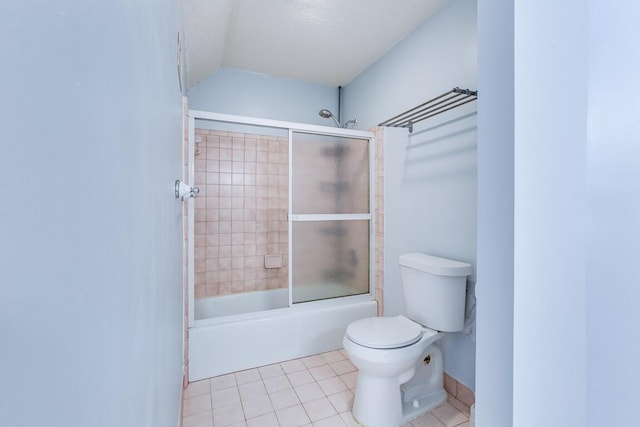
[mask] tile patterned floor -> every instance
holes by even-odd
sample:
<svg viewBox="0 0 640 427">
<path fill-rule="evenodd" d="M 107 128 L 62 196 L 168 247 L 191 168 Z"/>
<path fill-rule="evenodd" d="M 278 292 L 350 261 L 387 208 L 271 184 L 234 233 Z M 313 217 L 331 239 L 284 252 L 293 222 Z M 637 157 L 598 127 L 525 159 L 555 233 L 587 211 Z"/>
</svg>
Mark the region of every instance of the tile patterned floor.
<svg viewBox="0 0 640 427">
<path fill-rule="evenodd" d="M 192 383 L 185 390 L 183 406 L 183 427 L 294 427 L 303 426 L 324 427 L 359 426 L 350 413 L 358 372 L 343 351 L 339 350 L 221 376 Z M 403 427 L 469 427 L 469 408 L 449 395 L 448 401 L 434 410 L 404 425 Z"/>
</svg>

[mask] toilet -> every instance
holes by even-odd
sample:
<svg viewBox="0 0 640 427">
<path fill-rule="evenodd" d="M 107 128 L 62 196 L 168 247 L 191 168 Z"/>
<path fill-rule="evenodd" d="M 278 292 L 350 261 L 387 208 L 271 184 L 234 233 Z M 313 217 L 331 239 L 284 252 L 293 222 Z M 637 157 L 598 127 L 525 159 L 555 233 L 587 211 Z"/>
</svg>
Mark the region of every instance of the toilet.
<svg viewBox="0 0 640 427">
<path fill-rule="evenodd" d="M 466 278 L 473 271 L 470 264 L 420 253 L 401 255 L 399 262 L 407 316 L 365 318 L 349 324 L 343 339 L 343 346 L 351 361 L 359 370 L 352 414 L 358 422 L 367 427 L 397 427 L 435 408 L 446 400 L 446 393 L 443 386 L 443 362 L 442 351 L 436 342 L 448 332 L 458 332 L 464 328 L 466 286 Z"/>
</svg>

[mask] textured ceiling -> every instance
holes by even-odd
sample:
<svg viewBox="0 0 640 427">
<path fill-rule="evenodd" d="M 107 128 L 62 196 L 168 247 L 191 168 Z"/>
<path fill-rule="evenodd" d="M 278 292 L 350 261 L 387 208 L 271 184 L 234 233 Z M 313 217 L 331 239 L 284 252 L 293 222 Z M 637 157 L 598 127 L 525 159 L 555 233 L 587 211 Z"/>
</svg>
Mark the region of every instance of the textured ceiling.
<svg viewBox="0 0 640 427">
<path fill-rule="evenodd" d="M 234 68 L 333 86 L 345 85 L 436 12 L 449 0 L 183 0 L 188 87 L 192 88 L 220 68 Z"/>
</svg>

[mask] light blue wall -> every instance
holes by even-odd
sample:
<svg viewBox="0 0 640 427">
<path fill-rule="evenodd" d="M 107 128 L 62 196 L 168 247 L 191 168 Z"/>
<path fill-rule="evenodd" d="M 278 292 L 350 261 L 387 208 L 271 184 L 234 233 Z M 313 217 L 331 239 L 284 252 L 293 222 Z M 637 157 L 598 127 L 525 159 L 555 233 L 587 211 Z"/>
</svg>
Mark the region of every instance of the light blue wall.
<svg viewBox="0 0 640 427">
<path fill-rule="evenodd" d="M 514 62 L 513 37 L 513 0 L 478 0 L 478 90 L 481 95 L 478 100 L 478 210 L 477 275 L 476 291 L 477 301 L 476 394 L 476 425 L 486 427 L 511 427 L 513 422 L 513 325 L 514 169 L 514 119 L 513 66 Z"/>
<path fill-rule="evenodd" d="M 586 154 L 587 164 L 586 260 L 587 308 L 587 426 L 622 425 L 638 418 L 638 410 L 640 375 L 640 343 L 637 330 L 640 295 L 640 272 L 638 268 L 640 229 L 640 88 L 637 81 L 640 74 L 640 56 L 634 54 L 640 45 L 640 33 L 637 26 L 637 18 L 640 14 L 640 4 L 636 2 L 617 3 L 614 7 L 603 1 L 590 0 L 588 12 L 588 101 Z"/>
<path fill-rule="evenodd" d="M 329 126 L 333 126 L 333 120 L 321 118 L 318 114 L 319 110 L 325 108 L 330 109 L 334 114 L 338 115 L 338 89 L 296 80 L 271 76 L 235 69 L 221 69 L 189 91 L 189 108 L 197 110 L 287 121 Z"/>
<path fill-rule="evenodd" d="M 521 427 L 546 425 L 561 426 L 586 426 L 586 361 L 588 349 L 586 339 L 586 226 L 587 96 L 588 57 L 587 4 L 580 0 L 561 2 L 545 1 L 533 3 L 516 2 L 514 12 L 515 127 L 514 338 L 513 358 L 514 380 L 513 424 Z M 549 422 L 549 414 L 553 414 L 553 421 Z"/>
<path fill-rule="evenodd" d="M 424 252 L 469 262 L 476 268 L 476 185 L 476 104 L 472 103 L 416 125 L 413 135 L 402 129 L 386 129 L 384 138 L 385 246 L 385 276 L 384 293 L 385 315 L 404 314 L 398 259 L 401 254 L 409 252 Z M 472 0 L 454 0 L 344 88 L 344 117 L 358 117 L 360 128 L 368 128 L 457 86 L 476 89 L 476 3 Z M 475 344 L 469 335 L 451 334 L 443 340 L 445 371 L 473 389 L 475 383 Z M 472 291 L 475 280 L 475 273 L 468 284 Z"/>
<path fill-rule="evenodd" d="M 0 71 L 3 101 L 0 105 L 1 181 L 0 234 L 0 426 L 178 427 L 179 423 L 182 359 L 182 206 L 173 198 L 173 181 L 181 176 L 182 100 L 176 75 L 176 34 L 180 29 L 181 11 L 177 0 L 91 2 L 67 0 L 48 2 L 29 0 L 3 3 L 0 7 L 0 55 L 5 59 Z"/>
<path fill-rule="evenodd" d="M 640 160 L 638 117 L 640 89 L 633 83 L 640 72 L 640 58 L 629 54 L 640 42 L 635 19 L 640 12 L 640 6 L 634 3 L 619 3 L 613 6 L 600 0 L 590 1 L 515 3 L 515 230 L 514 367 L 513 426 L 595 426 L 633 424 L 637 416 L 640 346 L 635 330 L 640 275 L 636 267 L 640 234 L 640 173 L 637 166 Z"/>
</svg>

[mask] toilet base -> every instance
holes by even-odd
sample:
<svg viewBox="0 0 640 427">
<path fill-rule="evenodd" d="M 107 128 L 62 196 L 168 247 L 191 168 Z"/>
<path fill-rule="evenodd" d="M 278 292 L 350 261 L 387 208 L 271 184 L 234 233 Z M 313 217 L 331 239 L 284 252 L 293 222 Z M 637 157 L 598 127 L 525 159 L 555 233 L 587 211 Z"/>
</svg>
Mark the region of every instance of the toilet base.
<svg viewBox="0 0 640 427">
<path fill-rule="evenodd" d="M 424 395 L 410 401 L 402 401 L 400 388 L 393 379 L 369 378 L 361 382 L 359 377 L 352 413 L 355 419 L 362 425 L 368 427 L 397 427 L 414 419 L 434 409 L 447 401 L 447 395 L 444 389 L 434 391 L 428 395 Z"/>
<path fill-rule="evenodd" d="M 416 399 L 410 402 L 408 401 L 402 402 L 402 412 L 403 414 L 402 423 L 406 423 L 434 409 L 447 401 L 447 395 L 445 390 L 440 390 Z"/>
<path fill-rule="evenodd" d="M 369 427 L 397 427 L 400 425 L 398 421 L 403 419 L 403 411 L 400 387 L 396 378 L 392 377 L 367 377 L 359 374 L 355 395 L 352 414 L 357 421 L 364 426 Z"/>
<path fill-rule="evenodd" d="M 447 393 L 444 389 L 443 374 L 443 357 L 441 349 L 439 345 L 435 343 L 428 348 L 426 358 L 431 361 L 428 363 L 419 363 L 412 378 L 401 386 L 403 422 L 405 423 L 417 417 L 434 409 L 446 401 L 447 397 Z"/>
<path fill-rule="evenodd" d="M 358 359 L 354 361 L 357 367 L 362 368 L 359 374 L 354 398 L 353 413 L 354 418 L 362 425 L 368 427 L 397 427 L 408 422 L 433 409 L 445 402 L 447 397 L 443 382 L 443 359 L 440 347 L 435 342 L 411 359 L 421 361 L 405 371 L 385 371 L 379 368 L 372 371 L 364 368 L 371 368 Z M 348 354 L 354 345 L 345 341 L 345 348 Z M 385 376 L 380 376 L 380 372 L 386 372 Z"/>
</svg>

